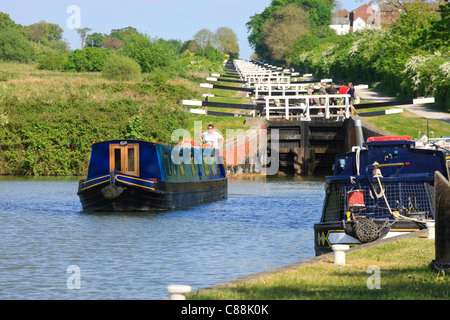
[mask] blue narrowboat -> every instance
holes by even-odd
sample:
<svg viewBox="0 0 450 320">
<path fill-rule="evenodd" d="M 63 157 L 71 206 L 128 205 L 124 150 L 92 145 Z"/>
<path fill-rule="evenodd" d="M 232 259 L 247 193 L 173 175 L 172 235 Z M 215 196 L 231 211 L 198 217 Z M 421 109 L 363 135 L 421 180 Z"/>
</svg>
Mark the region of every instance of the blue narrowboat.
<svg viewBox="0 0 450 320">
<path fill-rule="evenodd" d="M 195 205 L 205 202 L 227 199 L 227 179 L 224 167 L 214 148 L 196 146 L 192 143 L 165 144 L 138 140 L 113 140 L 97 143 L 93 142 L 90 158 L 87 177 L 79 181 L 78 194 L 84 211 L 148 211 L 169 210 L 185 206 Z"/>
<path fill-rule="evenodd" d="M 332 252 L 331 246 L 337 244 L 353 246 L 426 228 L 426 223 L 434 221 L 435 216 L 434 189 L 435 171 L 439 172 L 449 180 L 450 162 L 450 138 L 427 139 L 414 141 L 408 135 L 399 137 L 371 137 L 360 147 L 354 147 L 351 152 L 336 155 L 333 175 L 326 177 L 324 205 L 320 222 L 314 224 L 315 244 L 316 255 Z"/>
</svg>

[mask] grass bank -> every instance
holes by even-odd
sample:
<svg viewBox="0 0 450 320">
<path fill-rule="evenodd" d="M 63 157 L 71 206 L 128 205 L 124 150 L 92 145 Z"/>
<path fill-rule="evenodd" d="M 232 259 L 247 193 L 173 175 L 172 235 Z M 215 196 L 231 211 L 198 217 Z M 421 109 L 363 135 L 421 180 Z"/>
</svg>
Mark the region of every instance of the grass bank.
<svg viewBox="0 0 450 320">
<path fill-rule="evenodd" d="M 448 274 L 435 272 L 429 267 L 429 263 L 434 259 L 434 240 L 427 239 L 425 235 L 419 235 L 348 252 L 345 266 L 336 266 L 333 262 L 333 256 L 328 255 L 321 261 L 294 269 L 262 276 L 252 281 L 235 284 L 219 289 L 203 290 L 186 297 L 191 300 L 375 300 L 448 300 L 450 296 L 450 278 Z"/>
<path fill-rule="evenodd" d="M 162 82 L 154 82 L 144 75 L 142 81 L 121 82 L 105 80 L 100 73 L 73 73 L 38 70 L 34 64 L 0 63 L 0 175 L 55 175 L 59 176 L 84 175 L 88 165 L 91 142 L 113 139 L 139 139 L 162 142 L 172 142 L 172 133 L 177 129 L 185 129 L 193 133 L 194 129 L 194 121 L 203 121 L 203 130 L 209 122 L 216 122 L 219 129 L 243 127 L 244 118 L 209 119 L 191 115 L 188 108 L 181 105 L 181 99 L 201 99 L 205 89 L 200 88 L 199 84 L 203 79 L 172 79 Z"/>
<path fill-rule="evenodd" d="M 405 135 L 410 136 L 413 138 L 418 138 L 427 132 L 427 129 L 434 134 L 434 137 L 448 136 L 450 133 L 450 123 L 436 120 L 428 120 L 413 113 L 405 109 L 401 114 L 396 114 L 367 117 L 361 119 L 382 130 L 392 134 L 401 136 Z M 378 111 L 388 109 L 393 109 L 386 106 L 386 108 L 373 108 L 365 110 L 363 112 Z"/>
<path fill-rule="evenodd" d="M 375 116 L 365 117 L 362 118 L 363 120 L 379 129 L 390 133 L 393 135 L 397 135 L 401 136 L 405 135 L 410 136 L 413 138 L 419 138 L 428 131 L 435 137 L 448 136 L 450 133 L 450 123 L 436 120 L 428 120 L 404 108 L 403 112 L 395 114 Z M 396 107 L 381 107 L 377 108 L 372 108 L 362 109 L 358 112 L 362 114 L 367 112 L 380 111 L 390 109 L 403 109 Z M 358 110 L 358 105 L 355 106 Z"/>
</svg>

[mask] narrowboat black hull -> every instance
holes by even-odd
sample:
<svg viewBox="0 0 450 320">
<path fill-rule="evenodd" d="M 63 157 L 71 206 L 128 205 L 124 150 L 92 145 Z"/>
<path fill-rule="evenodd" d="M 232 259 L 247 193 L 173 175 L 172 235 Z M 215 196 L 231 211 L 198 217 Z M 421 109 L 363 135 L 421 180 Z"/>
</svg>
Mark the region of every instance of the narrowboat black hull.
<svg viewBox="0 0 450 320">
<path fill-rule="evenodd" d="M 418 231 L 426 228 L 426 221 L 400 220 L 378 219 L 369 219 L 373 224 L 365 218 L 359 221 L 344 221 L 322 222 L 314 224 L 315 250 L 316 256 L 332 252 L 331 246 L 338 244 L 353 246 L 382 239 L 401 235 L 412 232 Z M 361 231 L 357 232 L 359 226 Z"/>
<path fill-rule="evenodd" d="M 169 182 L 158 180 L 155 183 L 153 188 L 147 188 L 137 185 L 116 181 L 113 185 L 108 182 L 102 183 L 85 190 L 81 189 L 81 181 L 78 193 L 84 211 L 129 212 L 170 210 L 183 207 L 195 205 L 203 203 L 222 200 L 227 198 L 227 178 L 217 180 L 185 182 Z"/>
</svg>

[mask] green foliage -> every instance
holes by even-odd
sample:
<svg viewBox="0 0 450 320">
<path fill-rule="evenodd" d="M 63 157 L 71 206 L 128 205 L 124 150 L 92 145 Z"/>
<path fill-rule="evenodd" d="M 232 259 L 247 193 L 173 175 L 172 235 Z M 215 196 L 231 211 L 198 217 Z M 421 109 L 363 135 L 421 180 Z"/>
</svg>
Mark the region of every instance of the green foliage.
<svg viewBox="0 0 450 320">
<path fill-rule="evenodd" d="M 432 21 L 430 25 L 424 26 L 420 32 L 419 36 L 417 40 L 417 45 L 421 45 L 426 49 L 431 51 L 434 50 L 441 50 L 443 47 L 448 46 L 450 39 L 450 2 L 447 1 L 443 4 L 439 6 L 440 19 Z"/>
<path fill-rule="evenodd" d="M 126 130 L 125 138 L 128 139 L 133 139 L 140 140 L 144 139 L 145 134 L 141 116 L 137 116 L 130 119 L 127 125 Z"/>
<path fill-rule="evenodd" d="M 119 29 L 113 29 L 111 30 L 110 37 L 114 37 L 123 41 L 126 36 L 138 34 L 138 30 L 130 26 L 127 27 Z"/>
<path fill-rule="evenodd" d="M 148 81 L 152 81 L 154 84 L 159 85 L 164 85 L 171 77 L 172 76 L 180 75 L 181 74 L 180 70 L 176 72 L 174 68 L 168 68 L 164 69 L 158 68 L 149 74 L 149 76 L 144 80 Z"/>
<path fill-rule="evenodd" d="M 298 37 L 296 41 L 293 46 L 293 51 L 289 58 L 297 56 L 302 53 L 305 52 L 314 50 L 318 48 L 319 47 L 319 43 L 318 38 L 310 34 L 305 34 L 299 37 Z M 292 62 L 287 62 L 290 63 Z"/>
<path fill-rule="evenodd" d="M 290 5 L 277 9 L 272 18 L 264 24 L 263 32 L 265 45 L 268 49 L 267 55 L 271 61 L 285 61 L 287 57 L 291 55 L 295 44 L 298 38 L 311 33 L 309 13 L 303 9 L 291 3 Z"/>
<path fill-rule="evenodd" d="M 88 35 L 87 34 L 86 41 L 86 46 L 89 47 L 97 47 L 99 48 L 103 47 L 103 39 L 104 39 L 106 35 L 101 33 L 96 32 Z"/>
<path fill-rule="evenodd" d="M 37 50 L 36 49 L 37 55 L 36 61 L 38 62 L 37 68 L 43 70 L 55 70 L 62 71 L 66 62 L 67 62 L 67 58 L 65 52 L 60 50 L 56 50 L 46 46 L 39 46 Z"/>
<path fill-rule="evenodd" d="M 195 55 L 199 57 L 203 57 L 213 62 L 222 62 L 224 59 L 224 55 L 218 50 L 211 46 L 207 46 L 206 48 L 195 53 Z"/>
<path fill-rule="evenodd" d="M 233 30 L 227 27 L 220 27 L 215 31 L 215 36 L 217 43 L 217 49 L 224 54 L 228 54 L 232 59 L 238 59 L 240 50 L 238 42 L 237 36 Z"/>
<path fill-rule="evenodd" d="M 272 61 L 272 57 L 267 53 L 269 52 L 265 38 L 264 26 L 272 21 L 279 9 L 286 7 L 290 5 L 294 5 L 304 10 L 308 13 L 310 22 L 309 27 L 313 35 L 320 38 L 331 34 L 328 25 L 330 25 L 332 14 L 332 10 L 334 6 L 334 1 L 324 0 L 275 0 L 271 2 L 270 6 L 265 8 L 263 12 L 250 17 L 250 21 L 246 23 L 247 28 L 250 33 L 248 39 L 250 44 L 254 49 L 258 56 L 269 61 Z"/>
<path fill-rule="evenodd" d="M 190 52 L 195 53 L 201 50 L 201 48 L 199 44 L 194 40 L 189 40 L 185 42 L 180 50 L 182 54 L 188 50 Z"/>
<path fill-rule="evenodd" d="M 18 30 L 22 30 L 23 28 L 22 26 L 17 24 L 10 18 L 9 14 L 2 12 L 0 12 L 0 29 L 10 29 L 10 28 Z"/>
<path fill-rule="evenodd" d="M 49 41 L 57 41 L 62 39 L 63 29 L 59 25 L 50 23 L 44 21 L 42 22 L 36 23 L 26 27 L 24 30 L 26 36 L 32 41 L 39 43 L 46 43 Z"/>
<path fill-rule="evenodd" d="M 121 53 L 133 59 L 140 65 L 142 72 L 151 72 L 158 68 L 166 68 L 171 66 L 176 59 L 176 54 L 173 49 L 173 47 L 166 42 L 162 41 L 153 40 L 149 37 L 138 33 L 133 33 L 128 35 L 124 36 L 124 45 L 121 50 Z"/>
<path fill-rule="evenodd" d="M 35 54 L 33 46 L 21 32 L 15 29 L 11 28 L 7 28 L 3 29 L 0 29 L 0 59 L 2 60 L 24 62 L 29 62 L 34 60 Z"/>
<path fill-rule="evenodd" d="M 64 77 L 58 76 L 45 79 L 32 79 L 19 83 L 9 82 L 7 86 L 0 87 L 0 174 L 27 175 L 84 175 L 88 164 L 90 149 L 92 142 L 112 139 L 133 138 L 164 142 L 171 142 L 171 132 L 176 129 L 187 127 L 188 110 L 180 104 L 181 99 L 199 98 L 199 93 L 192 90 L 182 82 L 178 85 L 137 82 L 107 82 L 98 77 L 90 80 L 69 73 Z"/>
<path fill-rule="evenodd" d="M 223 70 L 222 63 L 223 59 L 215 62 L 201 56 L 189 56 L 179 60 L 178 64 L 179 66 L 179 70 L 184 70 L 185 73 L 183 75 L 184 77 L 195 76 L 206 72 L 208 75 L 212 73 L 218 73 Z"/>
<path fill-rule="evenodd" d="M 88 33 L 93 29 L 86 27 L 82 28 L 77 28 L 76 30 L 79 36 L 80 36 L 81 43 L 81 47 L 83 50 L 86 46 L 86 39 L 88 35 Z"/>
<path fill-rule="evenodd" d="M 38 59 L 38 69 L 53 70 L 59 70 L 59 71 L 63 70 L 64 66 L 67 61 L 67 59 L 64 55 L 57 53 L 47 53 L 49 54 L 41 55 Z"/>
<path fill-rule="evenodd" d="M 102 72 L 102 76 L 107 79 L 114 80 L 124 81 L 133 80 L 137 80 L 141 77 L 141 72 L 139 64 L 130 58 L 128 57 L 116 54 L 111 54 L 106 60 L 103 66 Z"/>
<path fill-rule="evenodd" d="M 108 50 L 94 47 L 89 47 L 82 50 L 78 49 L 72 52 L 68 57 L 68 59 L 63 68 L 67 71 L 79 72 L 94 71 L 101 71 L 106 60 L 110 53 Z"/>
<path fill-rule="evenodd" d="M 448 6 L 441 6 L 440 17 L 426 5 L 420 2 L 409 4 L 399 20 L 391 29 L 386 31 L 364 30 L 342 36 L 335 36 L 318 40 L 311 49 L 308 39 L 299 39 L 296 45 L 296 49 L 289 61 L 296 69 L 300 69 L 305 72 L 312 72 L 318 77 L 330 77 L 337 81 L 342 80 L 357 83 L 381 83 L 381 87 L 389 93 L 404 98 L 410 98 L 420 96 L 435 97 L 436 106 L 446 111 L 450 100 L 450 85 L 449 81 L 450 69 L 448 30 L 442 33 Z"/>
<path fill-rule="evenodd" d="M 171 51 L 177 55 L 181 53 L 181 51 L 183 44 L 180 40 L 176 40 L 172 39 L 167 40 L 160 38 L 155 41 L 162 43 L 165 47 L 166 45 L 167 49 Z"/>
<path fill-rule="evenodd" d="M 52 40 L 48 42 L 47 42 L 45 46 L 46 47 L 56 51 L 62 54 L 66 54 L 70 52 L 68 43 L 62 40 Z"/>
</svg>

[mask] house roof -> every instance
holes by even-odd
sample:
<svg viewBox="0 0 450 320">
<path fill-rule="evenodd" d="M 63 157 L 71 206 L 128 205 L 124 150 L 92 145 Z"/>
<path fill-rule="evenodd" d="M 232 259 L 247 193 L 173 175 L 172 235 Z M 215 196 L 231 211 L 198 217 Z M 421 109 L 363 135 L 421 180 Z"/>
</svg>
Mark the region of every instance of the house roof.
<svg viewBox="0 0 450 320">
<path fill-rule="evenodd" d="M 382 12 L 392 12 L 399 11 L 399 8 L 396 7 L 390 4 L 384 3 L 380 3 L 379 6 L 379 10 Z"/>
<path fill-rule="evenodd" d="M 337 11 L 333 16 L 333 18 L 348 18 L 349 16 L 349 12 L 345 9 L 344 9 Z"/>
<path fill-rule="evenodd" d="M 364 4 L 351 12 L 352 14 L 353 12 L 353 21 L 354 21 L 358 18 L 360 18 L 366 22 L 369 18 L 369 17 L 376 11 L 372 8 L 371 3 L 367 4 Z"/>
<path fill-rule="evenodd" d="M 333 17 L 332 22 L 333 25 L 349 25 L 350 23 L 350 22 L 348 18 L 349 17 L 343 18 L 337 18 Z"/>
</svg>

